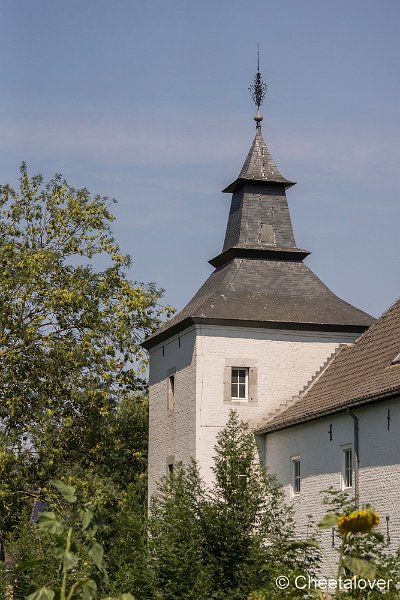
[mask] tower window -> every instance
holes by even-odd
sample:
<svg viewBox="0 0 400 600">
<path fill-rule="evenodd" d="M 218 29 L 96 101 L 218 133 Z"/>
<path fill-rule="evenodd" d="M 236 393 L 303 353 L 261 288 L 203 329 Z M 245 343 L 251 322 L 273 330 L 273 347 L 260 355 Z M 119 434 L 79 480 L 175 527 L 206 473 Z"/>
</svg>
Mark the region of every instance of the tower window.
<svg viewBox="0 0 400 600">
<path fill-rule="evenodd" d="M 245 368 L 231 367 L 231 396 L 232 400 L 240 400 L 244 401 L 248 400 L 248 379 L 249 369 Z"/>
<path fill-rule="evenodd" d="M 229 358 L 225 359 L 225 365 L 223 373 L 223 399 L 224 403 L 248 402 L 257 403 L 257 361 L 253 358 L 244 357 Z"/>
<path fill-rule="evenodd" d="M 292 496 L 299 495 L 301 490 L 301 469 L 300 456 L 295 456 L 297 457 L 292 457 L 291 462 L 291 480 Z"/>
<path fill-rule="evenodd" d="M 342 489 L 351 488 L 353 484 L 353 455 L 351 446 L 346 448 L 342 449 Z"/>
<path fill-rule="evenodd" d="M 274 228 L 272 224 L 261 223 L 260 226 L 259 242 L 264 243 L 274 245 L 276 241 Z"/>
<path fill-rule="evenodd" d="M 175 375 L 172 375 L 168 377 L 168 395 L 167 400 L 168 410 L 171 411 L 174 409 L 175 397 Z"/>
</svg>

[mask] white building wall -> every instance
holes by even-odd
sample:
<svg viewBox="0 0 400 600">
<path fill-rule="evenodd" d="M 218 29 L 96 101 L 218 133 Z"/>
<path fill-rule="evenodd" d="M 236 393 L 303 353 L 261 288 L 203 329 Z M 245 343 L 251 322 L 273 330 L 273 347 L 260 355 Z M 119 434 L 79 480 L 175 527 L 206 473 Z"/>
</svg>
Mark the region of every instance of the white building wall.
<svg viewBox="0 0 400 600">
<path fill-rule="evenodd" d="M 310 514 L 316 524 L 327 511 L 327 507 L 322 505 L 323 491 L 332 486 L 338 490 L 342 489 L 342 458 L 343 446 L 351 445 L 354 451 L 354 429 L 352 417 L 346 413 L 342 413 L 268 434 L 265 438 L 265 463 L 270 473 L 275 473 L 284 487 L 287 499 L 292 501 L 295 510 L 297 528 L 299 537 L 306 539 Z M 360 461 L 359 482 L 360 505 L 370 503 L 380 515 L 381 519 L 380 531 L 387 537 L 387 526 L 386 517 L 389 517 L 390 549 L 394 551 L 400 546 L 400 501 L 397 493 L 400 487 L 400 399 L 382 402 L 352 411 L 359 418 L 359 457 Z M 300 456 L 301 464 L 301 493 L 293 497 L 291 490 L 291 460 L 292 456 Z M 320 532 L 322 543 L 326 552 L 335 558 L 335 551 L 332 547 L 332 532 L 329 530 Z M 332 442 L 328 433 L 332 424 Z M 349 492 L 354 496 L 354 483 Z M 390 418 L 388 430 L 388 410 L 390 410 Z"/>
<path fill-rule="evenodd" d="M 187 464 L 196 453 L 195 438 L 196 399 L 195 392 L 196 368 L 196 344 L 195 327 L 186 330 L 179 336 L 174 336 L 164 344 L 153 349 L 150 354 L 149 391 L 149 499 L 155 490 L 157 481 L 167 474 L 167 464 L 181 461 Z M 174 409 L 169 412 L 167 403 L 168 395 L 168 376 L 173 373 L 175 377 L 175 388 Z"/>
<path fill-rule="evenodd" d="M 355 334 L 338 333 L 300 332 L 232 327 L 196 325 L 154 348 L 150 351 L 149 495 L 154 492 L 157 480 L 164 476 L 169 462 L 189 462 L 191 458 L 197 460 L 206 483 L 211 483 L 213 457 L 217 434 L 225 426 L 231 409 L 236 409 L 241 418 L 249 422 L 253 426 L 261 422 L 267 414 L 299 392 L 314 375 L 340 343 L 353 342 Z M 255 402 L 224 401 L 224 376 L 228 365 L 239 366 L 239 360 L 242 366 L 254 366 L 257 373 L 257 389 Z M 168 376 L 175 370 L 175 406 L 173 411 L 167 411 Z"/>
<path fill-rule="evenodd" d="M 249 422 L 251 426 L 256 426 L 272 411 L 296 394 L 303 388 L 340 344 L 353 342 L 357 335 L 345 333 L 298 332 L 281 330 L 238 327 L 206 326 L 197 326 L 196 405 L 196 458 L 200 466 L 203 477 L 208 485 L 212 480 L 212 465 L 217 433 L 225 426 L 232 408 L 237 411 L 241 419 Z M 241 363 L 236 366 L 257 366 L 257 402 L 224 401 L 224 371 L 227 364 L 235 367 L 235 362 Z"/>
</svg>

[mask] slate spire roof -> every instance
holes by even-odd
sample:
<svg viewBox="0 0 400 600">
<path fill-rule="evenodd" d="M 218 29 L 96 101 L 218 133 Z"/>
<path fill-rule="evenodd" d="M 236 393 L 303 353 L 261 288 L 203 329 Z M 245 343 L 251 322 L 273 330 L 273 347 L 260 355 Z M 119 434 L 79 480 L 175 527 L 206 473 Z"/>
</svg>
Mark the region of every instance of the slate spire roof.
<svg viewBox="0 0 400 600">
<path fill-rule="evenodd" d="M 265 258 L 302 260 L 308 255 L 308 251 L 297 248 L 294 236 L 286 195 L 286 189 L 294 184 L 282 176 L 263 138 L 261 130 L 261 116 L 258 112 L 255 118 L 256 124 L 256 134 L 252 145 L 238 177 L 233 183 L 222 191 L 226 193 L 233 193 L 227 228 L 222 253 L 210 261 L 211 266 L 218 267 L 235 257 Z"/>
<path fill-rule="evenodd" d="M 229 193 L 234 192 L 239 186 L 241 182 L 250 181 L 261 183 L 271 183 L 284 184 L 285 189 L 296 184 L 288 180 L 282 176 L 263 138 L 260 122 L 257 122 L 256 134 L 253 142 L 239 175 L 237 179 L 222 191 Z"/>
<path fill-rule="evenodd" d="M 285 190 L 295 184 L 281 175 L 264 141 L 261 131 L 261 115 L 257 111 L 256 120 L 256 135 L 238 178 L 223 191 L 233 193 L 222 252 L 209 261 L 215 270 L 185 308 L 166 323 L 143 343 L 144 348 L 149 349 L 196 323 L 287 329 L 362 332 L 373 323 L 372 317 L 339 298 L 321 282 L 303 262 L 309 252 L 298 248 L 295 241 Z"/>
</svg>

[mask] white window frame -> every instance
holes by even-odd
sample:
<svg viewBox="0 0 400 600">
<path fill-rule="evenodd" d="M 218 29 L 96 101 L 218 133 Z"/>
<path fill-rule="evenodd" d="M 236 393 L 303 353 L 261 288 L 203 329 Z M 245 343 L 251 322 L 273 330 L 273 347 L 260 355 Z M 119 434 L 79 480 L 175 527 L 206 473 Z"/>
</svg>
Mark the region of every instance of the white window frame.
<svg viewBox="0 0 400 600">
<path fill-rule="evenodd" d="M 341 446 L 341 490 L 347 490 L 352 489 L 354 481 L 354 454 L 353 450 L 352 445 Z M 349 462 L 349 455 L 350 457 L 350 465 Z M 347 484 L 350 483 L 350 485 Z"/>
<path fill-rule="evenodd" d="M 238 401 L 247 402 L 249 397 L 249 367 L 243 367 L 231 366 L 231 401 Z M 244 388 L 244 396 L 240 396 L 240 390 Z M 237 395 L 233 395 L 233 389 L 235 385 Z M 238 381 L 234 381 L 234 372 L 238 372 L 235 377 Z M 243 377 L 244 372 L 244 382 L 240 382 L 240 377 Z M 242 375 L 239 374 L 242 373 Z"/>
<path fill-rule="evenodd" d="M 301 459 L 300 455 L 296 455 L 291 457 L 291 494 L 292 498 L 300 496 L 301 491 Z"/>
</svg>

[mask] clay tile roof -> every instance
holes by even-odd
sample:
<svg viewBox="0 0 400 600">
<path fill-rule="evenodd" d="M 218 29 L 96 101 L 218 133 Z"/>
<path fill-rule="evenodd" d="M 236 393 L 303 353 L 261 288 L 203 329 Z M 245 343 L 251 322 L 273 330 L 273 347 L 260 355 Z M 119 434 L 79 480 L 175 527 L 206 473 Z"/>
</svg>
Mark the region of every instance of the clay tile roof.
<svg viewBox="0 0 400 600">
<path fill-rule="evenodd" d="M 371 402 L 400 392 L 400 364 L 391 364 L 400 352 L 400 299 L 390 308 L 351 346 L 343 347 L 321 375 L 306 392 L 290 403 L 286 409 L 276 415 L 257 431 L 260 433 L 267 433 L 326 415 Z"/>
</svg>

